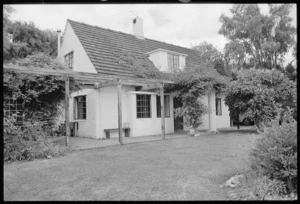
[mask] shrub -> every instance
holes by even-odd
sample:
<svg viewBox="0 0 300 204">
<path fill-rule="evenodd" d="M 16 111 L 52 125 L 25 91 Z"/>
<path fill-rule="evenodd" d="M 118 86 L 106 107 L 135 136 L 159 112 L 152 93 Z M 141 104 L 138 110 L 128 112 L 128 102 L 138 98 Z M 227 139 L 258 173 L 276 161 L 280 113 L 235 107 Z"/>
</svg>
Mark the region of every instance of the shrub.
<svg viewBox="0 0 300 204">
<path fill-rule="evenodd" d="M 264 136 L 259 139 L 254 149 L 250 153 L 250 165 L 251 169 L 255 171 L 260 176 L 266 176 L 271 179 L 275 179 L 281 181 L 285 183 L 289 192 L 295 192 L 297 189 L 297 122 L 293 119 L 292 115 L 293 111 L 289 109 L 283 113 L 285 114 L 276 114 L 278 115 L 276 119 L 272 120 L 270 127 L 265 127 L 264 132 L 260 133 Z M 280 126 L 279 123 L 280 117 L 282 121 Z"/>
<path fill-rule="evenodd" d="M 4 129 L 5 129 L 3 138 L 4 142 L 4 161 L 7 162 L 12 161 L 31 160 L 41 158 L 45 158 L 48 156 L 55 156 L 63 154 L 65 151 L 56 146 L 50 141 L 46 138 L 46 134 L 43 129 L 41 125 L 33 124 L 28 126 L 22 127 L 15 126 L 13 118 L 9 116 L 4 116 Z"/>
<path fill-rule="evenodd" d="M 251 189 L 251 192 L 259 199 L 264 199 L 267 197 L 265 196 L 272 197 L 277 197 L 282 196 L 286 194 L 286 186 L 284 182 L 275 179 L 273 180 L 270 179 L 266 176 L 261 177 L 263 178 L 259 178 L 254 181 L 253 189 Z"/>
</svg>

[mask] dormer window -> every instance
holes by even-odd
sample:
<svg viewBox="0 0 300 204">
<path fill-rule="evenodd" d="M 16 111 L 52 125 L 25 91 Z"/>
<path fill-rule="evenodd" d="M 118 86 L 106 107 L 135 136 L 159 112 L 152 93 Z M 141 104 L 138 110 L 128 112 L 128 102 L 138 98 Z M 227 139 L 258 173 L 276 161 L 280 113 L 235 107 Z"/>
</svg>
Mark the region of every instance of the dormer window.
<svg viewBox="0 0 300 204">
<path fill-rule="evenodd" d="M 73 51 L 69 53 L 64 56 L 65 63 L 65 67 L 66 66 L 69 68 L 73 69 L 73 54 L 74 52 Z"/>
<path fill-rule="evenodd" d="M 178 70 L 179 68 L 179 55 L 173 54 L 168 53 L 168 67 L 170 71 Z"/>
<path fill-rule="evenodd" d="M 167 50 L 159 48 L 158 49 L 145 53 L 146 54 L 150 57 L 149 58 L 158 69 L 163 72 L 171 72 L 171 73 L 178 70 L 183 70 L 183 69 L 185 66 L 186 58 L 188 55 L 184 53 L 176 52 L 171 50 Z"/>
</svg>

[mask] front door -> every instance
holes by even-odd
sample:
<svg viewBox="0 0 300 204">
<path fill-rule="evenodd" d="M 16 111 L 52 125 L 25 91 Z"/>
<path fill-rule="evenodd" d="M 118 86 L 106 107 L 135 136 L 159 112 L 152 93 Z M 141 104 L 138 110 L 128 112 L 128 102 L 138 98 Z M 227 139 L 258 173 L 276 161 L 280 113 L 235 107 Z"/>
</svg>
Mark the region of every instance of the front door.
<svg viewBox="0 0 300 204">
<path fill-rule="evenodd" d="M 183 117 L 176 117 L 176 119 L 174 114 L 174 130 L 183 130 Z M 182 107 L 182 103 L 178 98 L 174 97 L 173 105 L 174 109 L 179 108 L 177 107 Z"/>
</svg>

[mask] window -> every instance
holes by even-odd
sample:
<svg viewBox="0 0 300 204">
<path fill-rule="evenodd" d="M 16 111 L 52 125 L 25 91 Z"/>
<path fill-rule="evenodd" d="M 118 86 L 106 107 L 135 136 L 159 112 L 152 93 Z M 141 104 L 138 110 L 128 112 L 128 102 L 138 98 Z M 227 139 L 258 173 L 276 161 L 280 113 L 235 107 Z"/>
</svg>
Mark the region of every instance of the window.
<svg viewBox="0 0 300 204">
<path fill-rule="evenodd" d="M 21 99 L 16 100 L 10 99 L 4 99 L 4 114 L 8 114 L 10 115 L 17 114 L 16 120 L 16 124 L 22 124 L 23 119 L 23 115 L 24 107 L 23 100 Z"/>
<path fill-rule="evenodd" d="M 73 69 L 73 51 L 69 53 L 64 56 L 65 62 L 65 66 L 67 66 L 69 68 Z"/>
<path fill-rule="evenodd" d="M 222 115 L 222 109 L 221 98 L 216 98 L 216 115 Z"/>
<path fill-rule="evenodd" d="M 136 95 L 137 99 L 137 118 L 150 118 L 151 116 L 151 95 L 142 95 L 138 94 Z"/>
<path fill-rule="evenodd" d="M 178 70 L 179 68 L 179 55 L 171 54 L 168 53 L 168 66 L 169 70 L 174 71 L 174 70 Z"/>
<path fill-rule="evenodd" d="M 165 95 L 164 98 L 164 113 L 165 117 L 170 117 L 170 97 L 169 95 Z M 161 116 L 161 107 L 160 96 L 157 96 L 157 102 L 156 100 L 157 108 L 157 117 L 160 118 Z"/>
<path fill-rule="evenodd" d="M 77 96 L 79 97 L 74 97 L 74 107 L 73 111 L 74 109 L 73 116 L 74 114 L 74 119 L 86 119 L 86 96 Z"/>
</svg>

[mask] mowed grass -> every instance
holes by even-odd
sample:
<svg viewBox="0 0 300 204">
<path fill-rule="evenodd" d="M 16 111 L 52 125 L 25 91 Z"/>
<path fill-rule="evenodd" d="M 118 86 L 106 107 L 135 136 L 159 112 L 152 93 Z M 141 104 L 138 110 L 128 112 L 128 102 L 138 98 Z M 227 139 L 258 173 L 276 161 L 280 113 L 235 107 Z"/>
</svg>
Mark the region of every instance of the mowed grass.
<svg viewBox="0 0 300 204">
<path fill-rule="evenodd" d="M 4 200 L 90 200 L 220 200 L 229 199 L 224 189 L 218 187 L 232 175 L 242 173 L 247 166 L 247 155 L 254 142 L 255 137 L 251 132 L 241 131 L 214 135 L 182 138 L 117 146 L 74 152 L 64 157 L 11 164 L 4 165 Z"/>
</svg>

